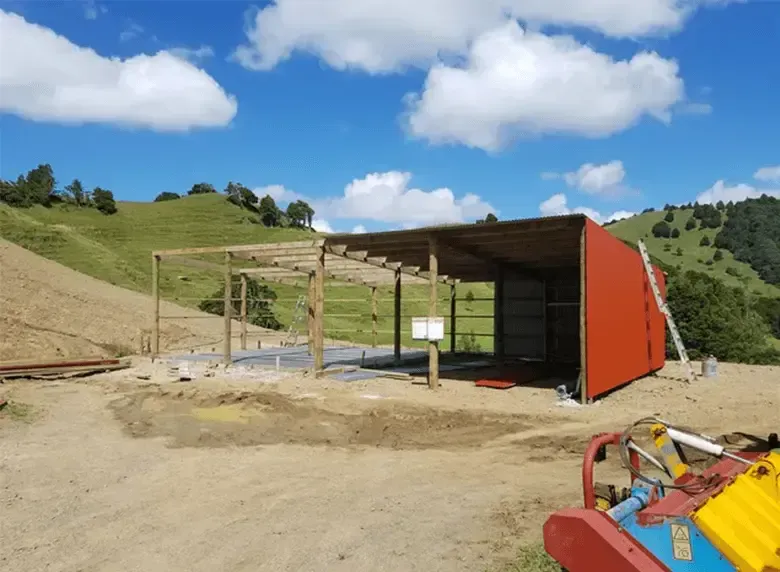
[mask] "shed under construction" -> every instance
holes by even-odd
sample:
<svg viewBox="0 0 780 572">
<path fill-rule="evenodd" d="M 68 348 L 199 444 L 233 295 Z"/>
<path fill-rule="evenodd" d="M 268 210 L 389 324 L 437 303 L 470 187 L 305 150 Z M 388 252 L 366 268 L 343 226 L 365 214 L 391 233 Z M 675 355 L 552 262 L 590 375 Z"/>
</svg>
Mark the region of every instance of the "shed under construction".
<svg viewBox="0 0 780 572">
<path fill-rule="evenodd" d="M 359 234 L 336 234 L 301 242 L 192 248 L 153 252 L 153 287 L 155 314 L 152 352 L 159 353 L 159 272 L 161 260 L 175 258 L 177 263 L 221 271 L 225 279 L 225 330 L 223 354 L 226 361 L 231 361 L 231 303 L 233 275 L 248 277 L 287 284 L 304 284 L 308 289 L 308 340 L 316 371 L 324 368 L 324 325 L 325 279 L 368 286 L 374 298 L 378 286 L 394 285 L 393 341 L 396 360 L 400 360 L 402 280 L 404 284 L 427 284 L 430 290 L 428 317 L 442 317 L 438 287 L 466 283 L 494 283 L 494 358 L 498 366 L 517 360 L 578 367 L 581 400 L 585 402 L 664 366 L 665 354 L 665 321 L 654 300 L 640 255 L 582 214 L 558 217 Z M 439 375 L 439 342 L 429 341 L 429 386 L 437 388 Z M 224 255 L 223 264 L 185 258 L 202 254 Z M 246 348 L 245 287 L 242 291 L 242 348 Z M 654 268 L 660 287 L 664 288 L 663 272 Z M 454 318 L 449 333 L 453 342 L 456 334 Z"/>
</svg>

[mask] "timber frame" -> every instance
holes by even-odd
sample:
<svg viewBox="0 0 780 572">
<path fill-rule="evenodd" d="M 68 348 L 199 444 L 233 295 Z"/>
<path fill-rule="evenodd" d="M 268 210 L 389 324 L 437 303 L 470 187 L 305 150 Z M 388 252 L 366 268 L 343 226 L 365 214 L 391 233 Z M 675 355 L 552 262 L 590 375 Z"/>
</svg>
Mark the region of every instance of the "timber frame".
<svg viewBox="0 0 780 572">
<path fill-rule="evenodd" d="M 242 349 L 246 348 L 246 277 L 250 276 L 260 280 L 307 288 L 308 302 L 309 348 L 314 357 L 314 369 L 318 372 L 324 368 L 324 287 L 326 279 L 369 287 L 373 313 L 376 317 L 376 287 L 394 286 L 394 354 L 397 362 L 401 356 L 401 284 L 426 284 L 430 287 L 429 317 L 438 317 L 437 286 L 443 284 L 451 288 L 451 347 L 455 341 L 454 286 L 461 282 L 500 282 L 505 269 L 531 277 L 542 276 L 546 270 L 562 266 L 578 266 L 580 262 L 581 235 L 586 221 L 582 214 L 558 217 L 477 224 L 431 227 L 409 230 L 359 234 L 335 234 L 296 242 L 200 247 L 153 251 L 152 256 L 152 290 L 154 302 L 152 353 L 158 356 L 160 347 L 160 265 L 163 260 L 221 273 L 225 281 L 225 304 L 223 361 L 231 363 L 232 276 L 241 275 L 241 337 Z M 438 388 L 438 342 L 429 342 L 429 387 Z M 223 256 L 222 262 L 201 260 L 191 257 L 200 255 Z M 500 334 L 495 341 L 497 357 L 501 359 L 503 340 Z"/>
</svg>

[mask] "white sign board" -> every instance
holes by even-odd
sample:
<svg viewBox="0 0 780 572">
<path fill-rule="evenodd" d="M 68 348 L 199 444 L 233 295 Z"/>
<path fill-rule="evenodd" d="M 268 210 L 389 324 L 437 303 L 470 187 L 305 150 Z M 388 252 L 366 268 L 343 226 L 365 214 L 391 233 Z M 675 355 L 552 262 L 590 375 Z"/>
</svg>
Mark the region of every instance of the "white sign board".
<svg viewBox="0 0 780 572">
<path fill-rule="evenodd" d="M 435 318 L 428 318 L 428 341 L 440 341 L 444 339 L 444 318 L 437 317 Z"/>
<path fill-rule="evenodd" d="M 422 317 L 416 317 L 412 319 L 412 339 L 417 340 L 440 341 L 444 339 L 444 318 L 436 317 L 432 318 Z"/>
</svg>

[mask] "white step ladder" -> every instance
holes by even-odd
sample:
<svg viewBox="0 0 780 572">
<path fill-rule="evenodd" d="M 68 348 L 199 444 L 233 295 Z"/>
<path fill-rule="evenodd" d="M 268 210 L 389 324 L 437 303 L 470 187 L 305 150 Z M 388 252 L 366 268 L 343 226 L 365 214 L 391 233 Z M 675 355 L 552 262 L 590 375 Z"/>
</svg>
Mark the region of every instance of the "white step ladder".
<svg viewBox="0 0 780 572">
<path fill-rule="evenodd" d="M 657 306 L 664 316 L 681 362 L 686 371 L 687 375 L 689 381 L 694 381 L 696 376 L 687 354 L 686 350 L 667 303 L 663 300 L 650 259 L 647 249 L 643 241 L 640 238 L 637 242 L 642 259 Z"/>
</svg>

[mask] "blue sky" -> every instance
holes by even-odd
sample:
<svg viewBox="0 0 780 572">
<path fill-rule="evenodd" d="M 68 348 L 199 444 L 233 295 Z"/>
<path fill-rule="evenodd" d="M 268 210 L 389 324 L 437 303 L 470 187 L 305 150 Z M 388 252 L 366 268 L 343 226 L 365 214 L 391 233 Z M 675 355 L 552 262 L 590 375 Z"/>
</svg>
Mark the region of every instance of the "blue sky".
<svg viewBox="0 0 780 572">
<path fill-rule="evenodd" d="M 493 210 L 503 219 L 580 211 L 600 222 L 668 203 L 744 198 L 780 188 L 780 2 L 711 0 L 367 0 L 279 0 L 269 3 L 190 1 L 31 2 L 0 0 L 0 136 L 0 178 L 12 178 L 44 161 L 51 163 L 62 186 L 78 176 L 86 186 L 110 188 L 119 199 L 147 201 L 163 191 L 185 192 L 194 182 L 207 181 L 222 189 L 231 179 L 285 201 L 302 196 L 314 205 L 320 227 L 341 231 L 391 228 L 474 220 Z"/>
</svg>

